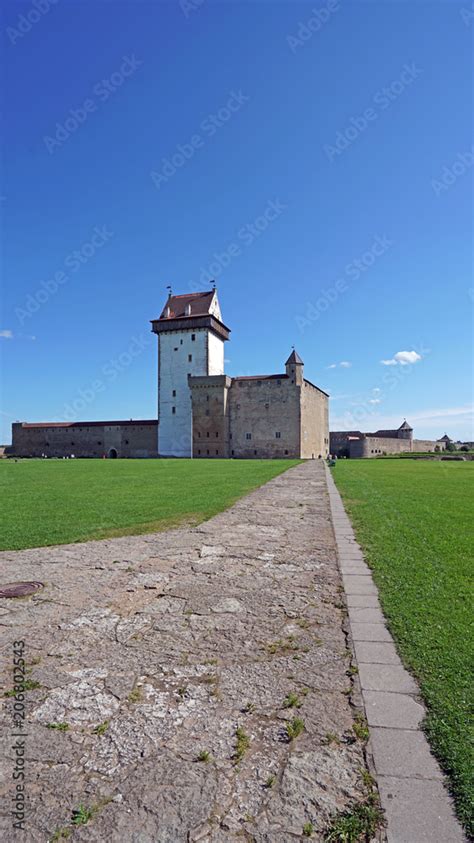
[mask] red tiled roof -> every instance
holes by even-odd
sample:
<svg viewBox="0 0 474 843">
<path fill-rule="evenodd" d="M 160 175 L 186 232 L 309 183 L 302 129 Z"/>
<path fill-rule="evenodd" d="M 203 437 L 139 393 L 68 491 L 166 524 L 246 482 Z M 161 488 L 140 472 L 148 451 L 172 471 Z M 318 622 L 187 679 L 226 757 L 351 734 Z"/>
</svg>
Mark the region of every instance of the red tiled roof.
<svg viewBox="0 0 474 843">
<path fill-rule="evenodd" d="M 164 306 L 159 319 L 168 319 L 179 318 L 187 316 L 192 317 L 205 315 L 209 315 L 212 302 L 214 295 L 214 290 L 207 292 L 202 292 L 170 296 Z M 188 305 L 190 306 L 190 313 L 185 312 Z M 165 315 L 168 307 L 170 311 L 169 315 Z"/>
<path fill-rule="evenodd" d="M 153 420 L 133 420 L 111 421 L 89 421 L 67 422 L 52 422 L 30 423 L 22 422 L 22 428 L 62 428 L 79 427 L 102 426 L 129 426 L 152 425 L 157 425 L 159 421 L 155 419 Z"/>
</svg>

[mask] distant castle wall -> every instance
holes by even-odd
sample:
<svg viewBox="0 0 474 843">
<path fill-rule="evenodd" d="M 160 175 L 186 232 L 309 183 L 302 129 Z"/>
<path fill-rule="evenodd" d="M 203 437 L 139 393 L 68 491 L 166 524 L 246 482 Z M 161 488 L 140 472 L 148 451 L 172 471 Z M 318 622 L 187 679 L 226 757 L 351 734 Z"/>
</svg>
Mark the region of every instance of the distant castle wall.
<svg viewBox="0 0 474 843">
<path fill-rule="evenodd" d="M 13 423 L 12 428 L 12 453 L 19 457 L 40 457 L 44 455 L 51 457 L 100 457 L 104 456 L 137 458 L 157 457 L 157 420 L 143 421 L 51 423 L 43 424 Z"/>
<path fill-rule="evenodd" d="M 390 454 L 408 452 L 412 450 L 411 441 L 403 439 L 398 439 L 390 437 L 371 437 L 367 436 L 363 438 L 349 441 L 349 456 L 352 458 L 369 458 L 384 454 Z"/>
<path fill-rule="evenodd" d="M 413 430 L 404 422 L 402 426 L 395 430 L 381 430 L 374 433 L 364 433 L 360 431 L 338 431 L 330 433 L 330 453 L 340 458 L 346 457 L 355 458 L 370 458 L 382 455 L 409 452 L 425 452 L 444 451 L 446 447 L 446 442 L 442 440 L 437 441 L 413 439 Z"/>
</svg>

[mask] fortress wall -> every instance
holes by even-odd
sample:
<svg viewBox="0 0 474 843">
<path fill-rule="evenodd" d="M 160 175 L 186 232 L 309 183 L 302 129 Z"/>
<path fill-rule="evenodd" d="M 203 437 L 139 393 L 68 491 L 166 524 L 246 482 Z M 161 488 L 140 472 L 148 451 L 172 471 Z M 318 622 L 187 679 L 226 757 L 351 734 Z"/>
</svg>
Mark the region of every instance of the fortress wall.
<svg viewBox="0 0 474 843">
<path fill-rule="evenodd" d="M 300 458 L 300 387 L 291 383 L 290 379 L 282 375 L 281 378 L 244 379 L 234 378 L 229 393 L 230 447 L 230 456 L 237 458 Z M 252 439 L 246 438 L 249 433 Z"/>
<path fill-rule="evenodd" d="M 150 421 L 146 424 L 110 424 L 106 422 L 92 425 L 77 423 L 67 426 L 24 427 L 22 423 L 15 423 L 12 427 L 12 451 L 15 456 L 24 457 L 40 457 L 44 454 L 50 457 L 67 457 L 73 455 L 78 458 L 83 457 L 101 457 L 108 454 L 111 448 L 115 448 L 119 457 L 137 458 L 157 456 L 157 422 Z"/>
<path fill-rule="evenodd" d="M 440 451 L 446 450 L 446 443 L 432 440 L 428 440 L 414 439 L 412 443 L 412 450 L 415 452 L 434 452 L 436 447 Z"/>
<path fill-rule="evenodd" d="M 305 380 L 301 389 L 302 408 L 301 413 L 301 457 L 305 459 L 327 457 L 329 450 L 329 416 L 328 399 L 326 395 Z"/>
<path fill-rule="evenodd" d="M 231 379 L 223 374 L 219 376 L 197 377 L 189 378 L 192 400 L 193 426 L 193 458 L 225 458 L 229 456 L 229 434 L 228 395 Z"/>
<path fill-rule="evenodd" d="M 362 439 L 349 441 L 350 458 L 370 458 L 384 454 L 408 452 L 412 451 L 412 444 L 411 440 L 376 437 L 366 437 Z"/>
</svg>

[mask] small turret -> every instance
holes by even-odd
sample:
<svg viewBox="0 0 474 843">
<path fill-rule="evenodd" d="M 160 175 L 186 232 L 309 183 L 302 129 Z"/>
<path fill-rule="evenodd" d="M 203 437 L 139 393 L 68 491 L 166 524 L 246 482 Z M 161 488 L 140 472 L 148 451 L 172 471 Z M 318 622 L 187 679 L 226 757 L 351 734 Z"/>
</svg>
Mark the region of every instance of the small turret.
<svg viewBox="0 0 474 843">
<path fill-rule="evenodd" d="M 285 364 L 287 376 L 297 385 L 301 386 L 303 383 L 303 369 L 304 365 L 303 361 L 293 347 L 293 350 Z"/>
<path fill-rule="evenodd" d="M 401 426 L 398 429 L 398 439 L 411 440 L 413 437 L 413 430 L 410 426 L 405 419 Z"/>
</svg>

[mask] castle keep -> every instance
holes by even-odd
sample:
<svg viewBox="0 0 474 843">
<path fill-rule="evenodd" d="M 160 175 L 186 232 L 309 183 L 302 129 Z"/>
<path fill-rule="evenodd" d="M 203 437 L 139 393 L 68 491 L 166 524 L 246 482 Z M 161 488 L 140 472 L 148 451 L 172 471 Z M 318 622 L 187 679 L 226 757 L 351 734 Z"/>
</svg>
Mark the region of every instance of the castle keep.
<svg viewBox="0 0 474 843">
<path fill-rule="evenodd" d="M 224 344 L 229 338 L 230 331 L 223 322 L 216 291 L 209 292 L 174 296 L 170 295 L 159 318 L 152 321 L 152 329 L 158 336 L 158 450 L 161 456 L 177 456 L 201 458 L 318 458 L 328 455 L 329 445 L 328 395 L 303 376 L 303 361 L 294 350 L 285 364 L 285 372 L 278 374 L 231 378 L 224 373 Z"/>
<path fill-rule="evenodd" d="M 224 344 L 229 338 L 230 331 L 223 321 L 216 291 L 169 296 L 159 317 L 150 323 L 158 341 L 158 420 L 126 421 L 34 423 L 15 423 L 12 427 L 12 451 L 16 456 L 137 457 L 251 458 L 314 458 L 327 457 L 329 449 L 328 395 L 304 377 L 304 363 L 294 349 L 288 358 L 284 371 L 278 374 L 231 378 L 224 373 Z"/>
</svg>

